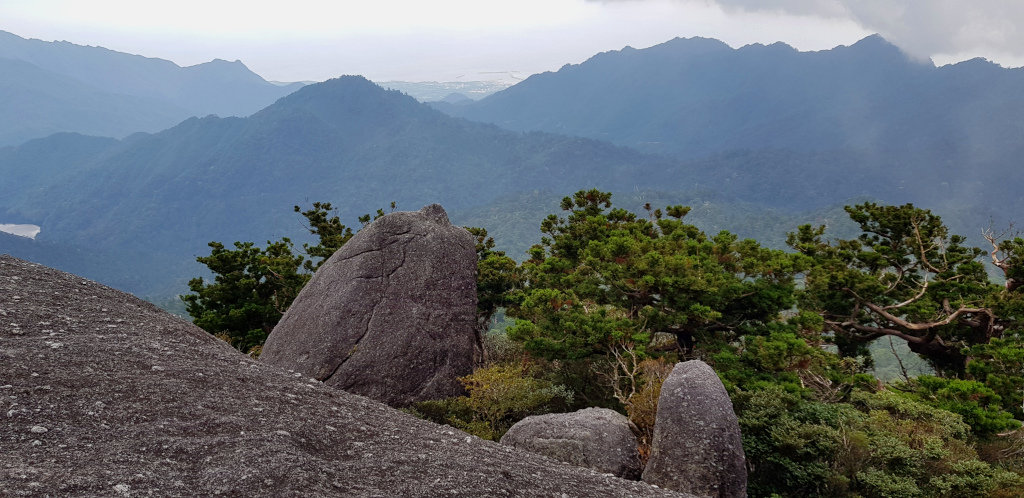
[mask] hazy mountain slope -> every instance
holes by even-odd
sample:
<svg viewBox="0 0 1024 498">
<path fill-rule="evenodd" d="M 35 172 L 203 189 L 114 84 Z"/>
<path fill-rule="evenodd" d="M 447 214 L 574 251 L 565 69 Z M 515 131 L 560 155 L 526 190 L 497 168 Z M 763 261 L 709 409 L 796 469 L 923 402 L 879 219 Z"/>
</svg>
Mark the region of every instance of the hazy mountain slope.
<svg viewBox="0 0 1024 498">
<path fill-rule="evenodd" d="M 519 250 L 536 241 L 537 217 L 552 212 L 552 200 L 590 186 L 616 192 L 623 206 L 638 210 L 642 195 L 655 204 L 696 204 L 692 219 L 710 232 L 727 229 L 778 247 L 785 232 L 794 228 L 799 220 L 789 213 L 819 209 L 865 194 L 889 203 L 916 202 L 977 231 L 1002 210 L 1011 213 L 1020 202 L 1011 182 L 974 174 L 913 176 L 896 155 L 879 164 L 866 161 L 862 153 L 840 150 L 809 152 L 778 150 L 736 151 L 688 161 L 672 160 L 593 140 L 541 133 L 517 133 L 491 125 L 451 118 L 396 91 L 386 91 L 360 77 L 345 77 L 304 88 L 248 118 L 192 118 L 155 135 L 139 134 L 114 142 L 63 133 L 0 151 L 0 180 L 13 177 L 31 194 L 12 196 L 6 203 L 6 221 L 41 225 L 40 242 L 144 255 L 163 276 L 129 291 L 146 294 L 201 272 L 193 257 L 209 253 L 206 242 L 244 240 L 260 243 L 283 236 L 304 239 L 301 217 L 290 209 L 314 201 L 332 201 L 346 224 L 354 224 L 357 216 L 396 201 L 400 210 L 415 210 L 430 202 L 442 203 L 459 223 L 480 224 L 501 238 L 514 237 Z M 502 196 L 535 191 L 554 192 L 547 201 L 524 198 L 487 205 Z M 942 204 L 965 198 L 973 200 L 952 210 Z M 979 172 L 996 170 L 979 163 Z"/>
<path fill-rule="evenodd" d="M 719 41 L 699 38 L 677 39 L 643 50 L 627 49 L 599 54 L 579 65 L 567 65 L 555 73 L 539 74 L 471 105 L 435 105 L 446 112 L 520 131 L 547 131 L 602 139 L 643 150 L 693 158 L 735 149 L 787 149 L 801 151 L 856 149 L 884 155 L 894 151 L 930 151 L 959 161 L 1004 157 L 1020 152 L 1024 126 L 1024 69 L 1004 69 L 979 59 L 941 68 L 911 60 L 876 34 L 851 46 L 818 52 L 799 52 L 785 44 L 753 45 L 734 50 Z"/>
<path fill-rule="evenodd" d="M 107 92 L 85 84 L 73 78 L 45 70 L 25 61 L 0 58 L 0 142 L 0 146 L 21 143 L 31 138 L 42 137 L 58 132 L 67 131 L 120 138 L 138 131 L 158 131 L 174 125 L 191 115 L 190 111 L 164 101 Z"/>
<path fill-rule="evenodd" d="M 162 254 L 171 259 L 185 260 L 207 252 L 207 241 L 264 240 L 302 232 L 291 206 L 314 200 L 329 200 L 339 207 L 347 222 L 396 200 L 400 209 L 415 209 L 434 201 L 453 209 L 483 204 L 497 195 L 543 187 L 565 191 L 591 186 L 650 185 L 660 182 L 656 172 L 670 170 L 671 162 L 592 140 L 545 134 L 521 134 L 486 125 L 450 118 L 396 91 L 386 91 L 360 77 L 347 77 L 307 87 L 249 118 L 193 118 L 157 134 L 131 137 L 108 149 L 86 150 L 79 161 L 68 159 L 66 163 L 75 165 L 71 175 L 16 201 L 9 213 L 43 227 L 39 240 Z M 33 150 L 62 150 L 82 137 L 58 135 L 9 149 L 0 154 L 0 171 L 21 171 L 23 185 L 39 185 L 52 175 L 24 178 L 44 169 L 36 164 L 56 159 Z"/>
<path fill-rule="evenodd" d="M 746 46 L 735 50 L 714 39 L 677 39 L 643 50 L 627 49 L 599 54 L 579 65 L 566 65 L 557 72 L 537 75 L 473 104 L 431 103 L 448 113 L 521 131 L 539 130 L 602 139 L 641 150 L 665 153 L 685 159 L 671 189 L 712 189 L 748 202 L 793 210 L 813 210 L 853 196 L 869 196 L 891 203 L 911 202 L 958 216 L 974 232 L 991 218 L 1002 225 L 1024 211 L 1024 198 L 1020 197 L 1019 161 L 1024 149 L 1024 69 L 1005 69 L 979 59 L 939 68 L 912 60 L 877 35 L 850 46 L 817 52 L 799 52 L 784 44 Z"/>
<path fill-rule="evenodd" d="M 0 119 L 0 145 L 10 144 L 60 131 L 75 131 L 93 135 L 124 136 L 135 131 L 156 131 L 167 128 L 190 116 L 244 116 L 254 113 L 303 86 L 299 83 L 282 86 L 265 81 L 239 61 L 231 62 L 220 60 L 183 68 L 170 61 L 117 52 L 103 48 L 22 38 L 7 32 L 0 32 L 0 69 L 0 83 L 6 91 L 0 104 L 6 116 Z M 16 122 L 12 114 L 16 112 L 21 120 Z"/>
<path fill-rule="evenodd" d="M 121 289 L 132 289 L 142 297 L 155 296 L 164 297 L 177 294 L 187 289 L 185 279 L 174 279 L 175 274 L 186 272 L 186 265 L 180 264 L 167 268 L 168 261 L 147 253 L 78 245 L 59 242 L 36 240 L 0 232 L 0 254 L 7 254 L 48 266 L 64 268 L 86 278 L 103 280 L 108 285 Z"/>
<path fill-rule="evenodd" d="M 18 204 L 31 197 L 38 194 L 40 189 L 58 182 L 70 175 L 84 169 L 104 154 L 123 142 L 112 138 L 85 136 L 74 133 L 60 133 L 44 139 L 35 139 L 16 147 L 0 147 L 0 185 L 3 185 L 4 195 L 0 199 L 0 216 L 4 215 L 5 208 Z M 0 217 L 0 223 L 8 221 Z"/>
</svg>

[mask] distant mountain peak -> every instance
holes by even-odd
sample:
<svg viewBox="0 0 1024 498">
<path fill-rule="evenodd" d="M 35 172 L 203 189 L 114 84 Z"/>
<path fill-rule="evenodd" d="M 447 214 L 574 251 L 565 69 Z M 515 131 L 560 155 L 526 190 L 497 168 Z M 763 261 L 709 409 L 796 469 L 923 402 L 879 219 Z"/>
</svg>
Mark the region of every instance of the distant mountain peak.
<svg viewBox="0 0 1024 498">
<path fill-rule="evenodd" d="M 362 76 L 346 75 L 340 77 L 304 86 L 293 93 L 282 98 L 262 112 L 274 113 L 287 108 L 302 108 L 326 117 L 330 122 L 342 116 L 350 116 L 376 114 L 386 112 L 398 115 L 406 114 L 435 113 L 433 109 L 420 103 L 415 99 L 396 90 L 387 90 Z"/>
<path fill-rule="evenodd" d="M 415 99 L 407 96 L 398 91 L 389 91 L 362 76 L 356 75 L 344 75 L 336 78 L 329 79 L 323 82 L 307 85 L 280 100 L 277 105 L 290 105 L 294 104 L 303 105 L 311 101 L 337 102 L 344 101 L 355 103 L 363 101 L 384 99 L 387 93 L 418 104 Z"/>
<path fill-rule="evenodd" d="M 705 53 L 734 50 L 729 45 L 718 39 L 695 36 L 690 38 L 678 37 L 663 43 L 650 47 L 648 50 L 656 52 L 666 50 L 671 50 L 679 52 L 685 52 L 689 54 Z"/>
<path fill-rule="evenodd" d="M 798 50 L 785 42 L 778 41 L 770 44 L 753 43 L 744 46 L 737 50 L 770 50 L 775 51 L 798 52 Z"/>
<path fill-rule="evenodd" d="M 864 50 L 874 50 L 887 51 L 898 50 L 900 49 L 884 38 L 881 34 L 875 33 L 855 42 L 849 47 Z"/>
<path fill-rule="evenodd" d="M 724 52 L 733 50 L 730 46 L 720 40 L 695 36 L 688 38 L 677 37 L 665 42 L 643 49 L 636 49 L 627 45 L 619 50 L 613 50 L 596 54 L 581 64 L 566 64 L 560 68 L 559 72 L 566 71 L 573 71 L 580 67 L 604 61 L 611 62 L 627 57 L 631 57 L 641 54 L 641 56 L 666 57 L 674 59 L 682 59 L 709 54 Z"/>
<path fill-rule="evenodd" d="M 342 75 L 340 77 L 329 79 L 324 82 L 308 85 L 299 90 L 296 94 L 300 94 L 333 93 L 338 94 L 356 92 L 372 93 L 374 94 L 387 92 L 384 88 L 360 75 Z"/>
<path fill-rule="evenodd" d="M 453 92 L 440 99 L 441 102 L 456 103 L 468 101 L 472 100 L 467 96 L 461 93 L 457 92 Z"/>
<path fill-rule="evenodd" d="M 887 40 L 881 35 L 876 33 L 868 36 L 847 47 L 838 47 L 834 50 L 846 49 L 860 58 L 869 58 L 877 60 L 898 60 L 921 64 L 933 65 L 930 59 L 922 59 L 909 55 L 897 46 Z"/>
</svg>

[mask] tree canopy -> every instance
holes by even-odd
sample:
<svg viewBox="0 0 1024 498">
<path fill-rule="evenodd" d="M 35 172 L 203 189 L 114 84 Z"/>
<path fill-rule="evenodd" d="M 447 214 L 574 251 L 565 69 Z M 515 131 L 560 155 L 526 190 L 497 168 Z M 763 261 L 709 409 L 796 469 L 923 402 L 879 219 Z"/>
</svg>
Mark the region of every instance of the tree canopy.
<svg viewBox="0 0 1024 498">
<path fill-rule="evenodd" d="M 253 242 L 235 242 L 233 251 L 219 242 L 210 242 L 211 255 L 197 257 L 197 261 L 205 265 L 214 275 L 213 282 L 209 282 L 200 277 L 189 280 L 191 294 L 180 296 L 196 325 L 228 342 L 241 351 L 257 354 L 274 327 L 316 269 L 353 236 L 352 230 L 341 223 L 330 203 L 315 202 L 310 209 L 303 211 L 298 205 L 293 208 L 308 221 L 307 230 L 318 237 L 318 245 L 302 244 L 306 255 L 296 254 L 294 244 L 287 236 L 276 242 L 268 241 L 265 248 L 256 247 Z M 368 215 L 361 219 L 364 223 L 370 221 Z"/>
<path fill-rule="evenodd" d="M 741 240 L 726 231 L 710 237 L 683 220 L 690 208 L 675 206 L 649 211 L 649 220 L 611 206 L 610 194 L 591 189 L 563 199 L 561 208 L 569 213 L 565 218 L 552 214 L 541 224 L 542 242 L 530 248 L 530 259 L 523 264 L 525 285 L 508 314 L 519 319 L 509 336 L 523 342 L 530 351 L 550 357 L 576 358 L 605 352 L 621 346 L 642 351 L 657 332 L 674 335 L 685 350 L 692 350 L 697 339 L 718 333 L 733 337 L 749 328 L 768 323 L 795 304 L 793 279 L 804 259 L 782 251 L 766 249 L 753 240 Z"/>
<path fill-rule="evenodd" d="M 962 376 L 970 359 L 966 349 L 1001 337 L 1008 328 L 1019 327 L 1018 307 L 1021 300 L 1015 275 L 1020 274 L 1020 245 L 1013 240 L 994 243 L 993 260 L 1007 275 L 1005 286 L 992 282 L 981 259 L 986 251 L 965 245 L 965 237 L 951 234 L 938 216 L 909 204 L 901 206 L 879 206 L 871 202 L 845 208 L 864 232 L 857 239 L 825 241 L 825 227 L 802 226 L 789 236 L 789 245 L 812 260 L 799 301 L 801 308 L 819 313 L 844 354 L 858 354 L 866 343 L 884 336 L 894 336 L 907 341 L 911 350 L 926 357 L 939 371 Z"/>
</svg>

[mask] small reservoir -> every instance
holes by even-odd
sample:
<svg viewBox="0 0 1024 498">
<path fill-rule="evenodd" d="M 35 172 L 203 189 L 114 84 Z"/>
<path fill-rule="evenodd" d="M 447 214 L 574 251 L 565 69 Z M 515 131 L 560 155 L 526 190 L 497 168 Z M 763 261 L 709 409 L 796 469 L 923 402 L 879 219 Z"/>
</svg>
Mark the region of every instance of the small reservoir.
<svg viewBox="0 0 1024 498">
<path fill-rule="evenodd" d="M 4 232 L 18 236 L 34 239 L 42 229 L 39 226 L 30 224 L 0 224 L 0 232 Z"/>
</svg>

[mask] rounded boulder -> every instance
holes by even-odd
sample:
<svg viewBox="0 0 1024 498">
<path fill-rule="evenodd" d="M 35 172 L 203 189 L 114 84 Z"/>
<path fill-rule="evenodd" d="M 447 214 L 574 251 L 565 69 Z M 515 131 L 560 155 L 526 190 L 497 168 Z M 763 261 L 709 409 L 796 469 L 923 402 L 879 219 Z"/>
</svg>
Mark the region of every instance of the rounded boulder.
<svg viewBox="0 0 1024 498">
<path fill-rule="evenodd" d="M 645 482 L 665 488 L 706 497 L 723 498 L 746 497 L 747 474 L 739 424 L 730 399 L 721 381 L 711 367 L 698 359 L 676 364 L 662 386 L 657 411 L 650 457 L 642 477 Z"/>
<path fill-rule="evenodd" d="M 588 468 L 604 473 L 609 473 L 621 478 L 638 480 L 642 471 L 637 439 L 633 432 L 631 422 L 622 414 L 606 408 L 588 408 L 571 413 L 548 414 L 528 417 L 514 425 L 500 440 L 501 444 L 511 446 L 577 466 Z"/>
</svg>

